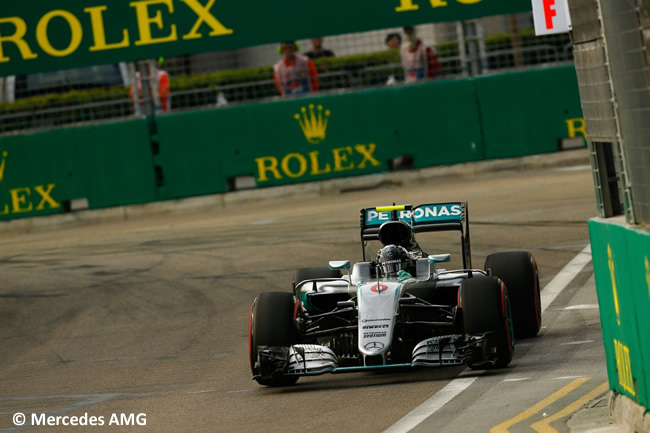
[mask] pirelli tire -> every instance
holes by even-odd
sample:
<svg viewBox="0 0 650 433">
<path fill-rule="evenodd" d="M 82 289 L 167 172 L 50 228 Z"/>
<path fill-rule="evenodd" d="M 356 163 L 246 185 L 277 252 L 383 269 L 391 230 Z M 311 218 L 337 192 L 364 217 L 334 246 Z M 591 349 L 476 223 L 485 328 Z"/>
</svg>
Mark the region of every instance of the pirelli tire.
<svg viewBox="0 0 650 433">
<path fill-rule="evenodd" d="M 458 302 L 462 313 L 462 321 L 465 334 L 485 334 L 487 339 L 486 350 L 491 354 L 493 364 L 475 363 L 467 363 L 471 369 L 495 368 L 506 368 L 513 358 L 514 350 L 514 340 L 512 318 L 507 289 L 503 281 L 495 277 L 485 276 L 481 277 L 477 276 L 466 280 L 460 285 Z"/>
<path fill-rule="evenodd" d="M 296 334 L 294 320 L 298 305 L 293 294 L 281 292 L 266 292 L 259 295 L 254 301 L 251 307 L 249 321 L 249 351 L 251 370 L 254 375 L 260 374 L 255 365 L 258 360 L 258 350 L 259 346 L 276 347 L 288 347 L 296 343 Z M 286 386 L 295 384 L 298 379 L 298 376 L 282 376 L 270 378 L 255 378 L 259 384 L 267 386 Z"/>
<path fill-rule="evenodd" d="M 302 281 L 309 280 L 325 278 L 340 278 L 342 275 L 340 270 L 333 270 L 326 267 L 305 267 L 297 270 L 294 276 L 292 286 L 294 293 L 295 293 L 296 288 Z"/>
<path fill-rule="evenodd" d="M 509 293 L 512 310 L 516 338 L 531 338 L 536 336 L 540 330 L 542 317 L 540 293 L 539 276 L 536 262 L 532 254 L 526 251 L 509 251 L 490 254 L 485 260 L 485 269 L 489 275 L 497 277 L 504 281 Z"/>
</svg>

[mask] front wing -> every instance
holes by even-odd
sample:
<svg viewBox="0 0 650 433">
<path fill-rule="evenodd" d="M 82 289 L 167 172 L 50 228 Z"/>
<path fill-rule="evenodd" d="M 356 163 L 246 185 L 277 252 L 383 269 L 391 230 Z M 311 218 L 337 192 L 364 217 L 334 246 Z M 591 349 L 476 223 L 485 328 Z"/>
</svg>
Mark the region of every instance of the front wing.
<svg viewBox="0 0 650 433">
<path fill-rule="evenodd" d="M 417 344 L 413 351 L 411 363 L 374 365 L 340 366 L 336 355 L 329 347 L 313 344 L 298 344 L 287 347 L 260 347 L 258 351 L 259 357 L 255 365 L 255 374 L 253 379 L 268 378 L 274 378 L 284 376 L 313 376 L 328 373 L 334 374 L 385 369 L 394 369 L 416 367 L 432 367 L 468 364 L 475 365 L 493 365 L 496 361 L 492 353 L 487 352 L 485 335 L 449 335 L 429 338 Z"/>
</svg>

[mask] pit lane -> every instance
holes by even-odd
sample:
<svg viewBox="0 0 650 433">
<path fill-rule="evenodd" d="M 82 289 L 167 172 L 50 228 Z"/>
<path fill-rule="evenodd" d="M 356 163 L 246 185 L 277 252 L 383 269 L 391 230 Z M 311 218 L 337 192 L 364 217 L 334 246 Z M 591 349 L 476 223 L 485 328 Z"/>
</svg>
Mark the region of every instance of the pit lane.
<svg viewBox="0 0 650 433">
<path fill-rule="evenodd" d="M 412 371 L 319 376 L 301 379 L 293 388 L 263 389 L 250 379 L 247 348 L 248 316 L 251 300 L 263 290 L 289 290 L 292 275 L 297 267 L 323 265 L 334 259 L 360 260 L 358 209 L 377 205 L 468 200 L 474 267 L 480 267 L 489 252 L 511 249 L 529 249 L 537 259 L 543 288 L 589 243 L 586 219 L 595 215 L 593 184 L 588 166 L 574 168 L 546 168 L 479 173 L 471 177 L 449 176 L 413 183 L 385 185 L 377 189 L 319 196 L 298 196 L 242 202 L 217 211 L 143 218 L 136 220 L 24 234 L 4 234 L 1 240 L 3 280 L 0 289 L 0 431 L 71 431 L 58 427 L 13 427 L 11 416 L 14 412 L 104 416 L 114 413 L 147 413 L 147 426 L 122 427 L 121 431 L 162 432 L 197 431 L 343 431 L 377 432 L 389 428 L 465 371 L 461 368 L 420 369 Z M 481 377 L 459 397 L 468 406 L 474 392 L 489 401 L 487 381 L 520 371 L 528 376 L 568 359 L 548 359 L 532 348 L 545 340 L 544 335 L 518 348 L 512 368 Z M 445 414 L 436 426 L 437 431 L 462 432 L 462 410 Z M 457 238 L 445 238 L 433 246 L 423 245 L 429 253 L 458 252 Z M 487 431 L 501 419 L 473 416 L 470 431 Z M 88 431 L 117 431 L 115 426 L 97 426 Z M 576 324 L 594 330 L 594 323 L 583 321 Z"/>
</svg>

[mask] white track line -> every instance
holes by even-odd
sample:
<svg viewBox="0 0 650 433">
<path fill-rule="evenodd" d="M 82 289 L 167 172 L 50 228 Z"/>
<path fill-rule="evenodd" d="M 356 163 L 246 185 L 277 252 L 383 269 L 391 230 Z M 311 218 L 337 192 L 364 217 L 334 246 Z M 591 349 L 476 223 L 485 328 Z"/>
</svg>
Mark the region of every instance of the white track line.
<svg viewBox="0 0 650 433">
<path fill-rule="evenodd" d="M 467 377 L 457 378 L 448 383 L 446 386 L 387 429 L 383 433 L 406 433 L 412 430 L 427 418 L 443 407 L 447 403 L 467 388 L 480 376 L 481 372 L 477 371 L 475 377 Z M 588 245 L 555 276 L 551 282 L 545 286 L 541 293 L 541 308 L 544 312 L 552 302 L 583 268 L 591 259 L 591 252 L 590 245 Z"/>
<path fill-rule="evenodd" d="M 448 383 L 445 387 L 386 430 L 384 433 L 397 433 L 408 432 L 434 413 L 472 384 L 478 377 L 457 378 Z"/>
<path fill-rule="evenodd" d="M 556 275 L 550 283 L 545 286 L 541 293 L 541 308 L 544 312 L 548 307 L 559 294 L 564 289 L 592 258 L 590 245 L 588 245 Z"/>
</svg>

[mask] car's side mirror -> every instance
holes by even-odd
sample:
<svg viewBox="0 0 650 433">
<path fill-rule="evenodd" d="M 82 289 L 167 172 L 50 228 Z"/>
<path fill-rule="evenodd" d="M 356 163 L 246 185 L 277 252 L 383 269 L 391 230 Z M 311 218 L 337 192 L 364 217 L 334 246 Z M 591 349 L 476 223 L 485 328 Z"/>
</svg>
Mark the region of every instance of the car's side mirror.
<svg viewBox="0 0 650 433">
<path fill-rule="evenodd" d="M 350 269 L 350 263 L 349 259 L 344 261 L 330 261 L 329 264 L 329 268 L 332 270 Z"/>
<path fill-rule="evenodd" d="M 449 262 L 451 258 L 451 254 L 440 254 L 436 255 L 429 255 L 428 258 L 428 262 L 432 264 L 440 263 L 445 262 Z"/>
</svg>

